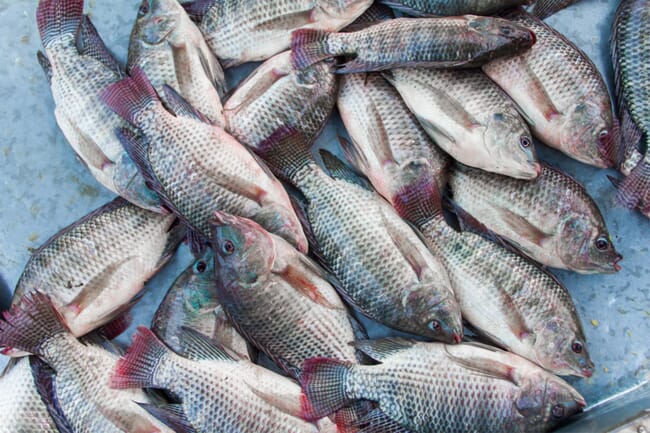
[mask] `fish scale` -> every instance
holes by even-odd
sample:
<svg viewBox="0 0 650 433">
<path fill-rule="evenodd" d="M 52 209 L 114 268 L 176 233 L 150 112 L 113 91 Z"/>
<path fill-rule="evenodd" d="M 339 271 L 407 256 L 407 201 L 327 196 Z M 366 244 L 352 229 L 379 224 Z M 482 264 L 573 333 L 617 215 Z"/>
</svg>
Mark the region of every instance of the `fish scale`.
<svg viewBox="0 0 650 433">
<path fill-rule="evenodd" d="M 402 10 L 407 13 L 418 15 L 453 16 L 469 14 L 484 15 L 490 15 L 501 10 L 530 3 L 530 0 L 460 0 L 451 1 L 445 0 L 381 0 L 381 2 L 389 5 L 397 10 Z"/>
</svg>

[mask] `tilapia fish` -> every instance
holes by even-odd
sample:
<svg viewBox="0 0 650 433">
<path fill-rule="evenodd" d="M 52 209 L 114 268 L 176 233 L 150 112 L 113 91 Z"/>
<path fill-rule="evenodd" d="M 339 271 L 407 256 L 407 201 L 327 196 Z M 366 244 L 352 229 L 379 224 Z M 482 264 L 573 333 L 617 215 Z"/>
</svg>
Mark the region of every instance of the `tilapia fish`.
<svg viewBox="0 0 650 433">
<path fill-rule="evenodd" d="M 247 62 L 264 60 L 289 48 L 292 31 L 298 29 L 315 29 L 333 31 L 339 30 L 355 20 L 359 16 L 372 4 L 372 0 L 281 0 L 277 1 L 255 0 L 195 0 L 182 4 L 197 23 L 204 36 L 207 43 L 223 64 L 227 68 Z"/>
<path fill-rule="evenodd" d="M 56 424 L 50 415 L 48 409 L 39 393 L 38 384 L 32 370 L 32 364 L 37 359 L 32 357 L 23 357 L 10 362 L 0 377 L 0 416 L 2 420 L 0 427 L 0 433 L 59 433 Z"/>
<path fill-rule="evenodd" d="M 544 19 L 569 6 L 573 4 L 578 2 L 580 0 L 537 0 L 533 9 L 532 13 L 541 19 Z"/>
<path fill-rule="evenodd" d="M 538 162 L 531 134 L 525 122 L 518 113 L 511 100 L 480 70 L 438 70 L 407 68 L 398 68 L 383 74 L 395 87 L 428 134 L 440 147 L 457 160 L 471 166 L 521 179 L 531 179 L 538 176 L 541 168 Z"/>
<path fill-rule="evenodd" d="M 286 192 L 280 183 L 259 160 L 234 138 L 221 128 L 208 122 L 206 118 L 196 111 L 169 86 L 164 87 L 168 105 L 164 106 L 142 70 L 135 68 L 130 76 L 104 90 L 102 97 L 107 105 L 137 129 L 137 133 L 127 129 L 118 130 L 118 135 L 153 188 L 161 197 L 165 205 L 186 222 L 203 243 L 209 239 L 210 233 L 208 221 L 215 209 L 253 219 L 268 230 L 284 237 L 303 252 L 307 252 L 307 242 Z"/>
<path fill-rule="evenodd" d="M 227 123 L 226 129 L 243 144 L 256 148 L 277 129 L 286 125 L 293 125 L 314 141 L 332 112 L 335 103 L 337 88 L 337 78 L 332 72 L 332 62 L 320 62 L 304 70 L 293 70 L 289 51 L 277 55 L 263 63 L 240 85 L 224 106 Z"/>
<path fill-rule="evenodd" d="M 594 201 L 580 183 L 561 171 L 543 163 L 542 174 L 534 181 L 522 181 L 481 171 L 460 165 L 452 167 L 449 180 L 455 202 L 462 208 L 494 232 L 508 239 L 529 256 L 545 265 L 586 274 L 593 273 L 612 273 L 621 269 L 618 263 L 622 258 L 615 248 L 603 217 Z"/>
<path fill-rule="evenodd" d="M 176 216 L 157 214 L 135 206 L 123 199 L 117 198 L 60 231 L 34 252 L 27 264 L 16 286 L 12 303 L 19 304 L 30 294 L 40 290 L 49 296 L 73 335 L 81 336 L 112 320 L 129 307 L 134 297 L 143 289 L 145 281 L 155 274 L 169 259 L 185 234 L 185 229 L 177 223 Z"/>
<path fill-rule="evenodd" d="M 208 250 L 175 280 L 157 310 L 152 321 L 151 329 L 170 347 L 178 353 L 182 354 L 181 331 L 183 327 L 191 328 L 211 338 L 215 343 L 223 346 L 241 358 L 251 359 L 251 352 L 245 339 L 236 331 L 216 296 L 216 287 L 213 256 L 212 251 Z"/>
<path fill-rule="evenodd" d="M 379 411 L 373 422 L 392 426 L 395 431 L 464 433 L 469 431 L 492 433 L 502 432 L 537 433 L 545 432 L 582 410 L 586 402 L 575 389 L 561 379 L 518 356 L 482 345 L 466 344 L 451 346 L 438 343 L 425 343 L 399 339 L 358 342 L 358 347 L 381 364 L 372 366 L 349 365 L 340 361 L 321 359 L 307 360 L 304 369 L 303 388 L 307 398 L 306 411 L 317 417 L 328 413 L 343 404 L 359 399 L 367 399 L 379 403 Z"/>
<path fill-rule="evenodd" d="M 56 414 L 55 420 L 65 420 L 69 428 L 64 429 L 58 424 L 60 431 L 80 433 L 85 432 L 110 433 L 135 432 L 154 432 L 173 433 L 141 408 L 138 403 L 148 403 L 149 400 L 142 390 L 130 390 L 124 391 L 111 389 L 108 385 L 112 370 L 118 358 L 112 353 L 96 345 L 81 343 L 68 331 L 48 297 L 37 292 L 25 298 L 22 307 L 16 306 L 4 314 L 4 320 L 0 322 L 0 345 L 33 353 L 41 358 L 52 370 L 43 368 L 38 372 L 38 382 L 41 396 L 49 409 Z"/>
<path fill-rule="evenodd" d="M 105 46 L 89 18 L 83 15 L 83 0 L 40 0 L 37 11 L 37 21 L 46 54 L 39 52 L 38 59 L 49 80 L 55 105 L 55 117 L 62 132 L 76 153 L 92 174 L 102 185 L 137 205 L 151 210 L 163 212 L 158 197 L 146 185 L 143 177 L 114 134 L 115 129 L 126 125 L 119 117 L 101 103 L 100 94 L 105 87 L 120 80 L 124 76 L 120 66 Z"/>
<path fill-rule="evenodd" d="M 333 177 L 325 173 L 316 163 L 309 152 L 310 142 L 295 129 L 285 128 L 273 135 L 257 150 L 274 168 L 278 174 L 286 179 L 300 191 L 299 203 L 304 226 L 310 236 L 311 252 L 319 257 L 320 262 L 340 281 L 339 289 L 343 297 L 368 316 L 388 326 L 408 332 L 449 342 L 460 341 L 462 333 L 459 309 L 444 268 L 428 250 L 412 229 L 400 218 L 383 198 L 370 189 L 333 155 L 322 151 L 323 159 Z"/>
<path fill-rule="evenodd" d="M 618 111 L 622 124 L 621 144 L 618 157 L 621 172 L 627 176 L 622 182 L 616 181 L 618 188 L 618 202 L 629 208 L 639 208 L 645 216 L 650 217 L 650 103 L 650 91 L 647 85 L 650 74 L 650 45 L 646 37 L 650 31 L 650 24 L 646 18 L 650 10 L 650 0 L 622 0 L 617 10 L 613 30 L 611 53 L 614 67 Z"/>
<path fill-rule="evenodd" d="M 179 397 L 182 403 L 163 406 L 146 405 L 147 410 L 180 431 L 214 432 L 232 433 L 241 432 L 260 432 L 315 433 L 320 430 L 316 425 L 301 418 L 300 387 L 293 381 L 247 361 L 235 359 L 218 347 L 211 345 L 211 340 L 200 334 L 188 330 L 182 340 L 187 358 L 181 357 L 170 350 L 148 329 L 139 327 L 127 354 L 120 359 L 109 384 L 115 388 L 153 387 L 169 390 Z"/>
<path fill-rule="evenodd" d="M 403 18 L 384 21 L 355 32 L 345 33 L 336 33 L 314 30 L 298 30 L 292 33 L 292 62 L 297 69 L 302 69 L 321 60 L 338 56 L 350 56 L 348 61 L 337 67 L 337 73 L 351 73 L 384 70 L 399 67 L 429 67 L 442 68 L 478 66 L 494 58 L 519 52 L 528 48 L 535 42 L 535 35 L 525 27 L 500 18 L 483 17 L 468 15 L 454 18 L 421 18 L 415 19 Z"/>
<path fill-rule="evenodd" d="M 440 193 L 427 163 L 413 162 L 404 170 L 412 180 L 394 194 L 392 202 L 399 214 L 412 223 L 420 230 L 426 243 L 434 254 L 441 258 L 447 270 L 464 319 L 479 333 L 487 337 L 500 346 L 529 360 L 556 374 L 590 377 L 593 373 L 594 367 L 587 350 L 585 337 L 576 308 L 567 289 L 551 274 L 536 264 L 501 243 L 492 242 L 483 235 L 469 230 L 459 232 L 448 225 L 444 217 Z"/>
<path fill-rule="evenodd" d="M 530 4 L 533 0 L 456 0 L 452 1 L 446 0 L 380 0 L 381 3 L 387 5 L 396 10 L 415 16 L 454 16 L 470 14 L 483 15 L 490 15 L 506 9 L 518 6 Z"/>
<path fill-rule="evenodd" d="M 217 59 L 207 45 L 195 23 L 191 20 L 179 2 L 175 0 L 143 0 L 131 34 L 129 48 L 127 68 L 131 70 L 136 67 L 142 69 L 148 76 L 157 92 L 164 97 L 163 84 L 169 85 L 181 95 L 193 106 L 213 122 L 221 126 L 225 124 L 221 99 L 226 94 L 226 86 L 224 73 Z"/>
<path fill-rule="evenodd" d="M 618 123 L 613 114 L 607 88 L 601 75 L 587 55 L 562 35 L 535 17 L 520 9 L 506 16 L 519 25 L 525 26 L 535 33 L 538 41 L 531 49 L 515 56 L 495 60 L 483 65 L 483 71 L 503 89 L 514 101 L 531 128 L 535 136 L 548 145 L 583 163 L 605 168 L 612 166 L 617 147 Z"/>
</svg>

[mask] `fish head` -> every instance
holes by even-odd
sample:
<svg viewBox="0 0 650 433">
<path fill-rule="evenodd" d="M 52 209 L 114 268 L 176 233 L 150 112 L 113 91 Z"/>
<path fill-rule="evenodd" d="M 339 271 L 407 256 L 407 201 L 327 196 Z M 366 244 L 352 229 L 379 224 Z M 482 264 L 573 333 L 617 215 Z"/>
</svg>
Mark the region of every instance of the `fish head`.
<svg viewBox="0 0 650 433">
<path fill-rule="evenodd" d="M 484 44 L 485 51 L 491 53 L 492 58 L 516 52 L 530 47 L 536 42 L 536 37 L 533 31 L 524 26 L 506 19 L 469 15 L 464 16 L 469 20 L 469 27 L 480 39 Z"/>
<path fill-rule="evenodd" d="M 215 275 L 218 273 L 219 280 L 228 287 L 237 286 L 249 286 L 256 283 L 259 279 L 270 273 L 275 259 L 275 249 L 273 239 L 261 226 L 250 220 L 221 212 L 216 212 L 210 222 L 212 233 L 212 244 L 214 253 Z"/>
<path fill-rule="evenodd" d="M 205 253 L 194 262 L 191 267 L 184 272 L 175 283 L 185 292 L 185 311 L 199 313 L 208 305 L 212 307 L 215 302 L 213 296 L 214 284 L 214 259 L 212 250 L 207 249 Z"/>
<path fill-rule="evenodd" d="M 571 375 L 585 377 L 591 377 L 594 370 L 594 365 L 587 350 L 585 337 L 579 323 L 576 326 L 558 318 L 550 318 L 535 330 L 536 337 L 535 344 L 535 355 L 539 364 L 559 375 Z"/>
<path fill-rule="evenodd" d="M 178 27 L 184 12 L 179 3 L 175 0 L 143 0 L 140 6 L 131 37 L 139 40 L 149 45 L 158 45 L 169 39 Z"/>
<path fill-rule="evenodd" d="M 535 179 L 541 172 L 542 168 L 538 161 L 532 137 L 522 120 L 517 116 L 507 113 L 493 113 L 489 119 L 483 137 L 484 145 L 488 152 L 499 164 L 499 173 L 522 179 Z"/>
<path fill-rule="evenodd" d="M 570 269 L 589 273 L 617 273 L 621 268 L 618 262 L 623 258 L 616 250 L 600 213 L 596 207 L 586 214 L 571 209 L 567 212 L 561 228 L 562 240 L 558 245 L 557 254 Z"/>
<path fill-rule="evenodd" d="M 604 108 L 588 101 L 580 101 L 572 106 L 567 112 L 565 121 L 560 133 L 561 147 L 564 151 L 584 162 L 597 167 L 606 168 L 613 166 L 613 162 L 608 156 L 610 146 L 614 146 L 618 138 L 617 128 L 613 124 L 609 108 Z"/>
<path fill-rule="evenodd" d="M 431 296 L 434 291 L 429 289 L 424 302 L 422 297 L 413 293 L 409 296 L 410 303 L 409 310 L 410 312 L 408 320 L 418 324 L 417 333 L 435 340 L 451 344 L 456 344 L 461 342 L 463 335 L 463 329 L 459 306 L 453 295 L 445 296 L 441 293 Z M 435 291 L 440 292 L 439 287 Z"/>
</svg>

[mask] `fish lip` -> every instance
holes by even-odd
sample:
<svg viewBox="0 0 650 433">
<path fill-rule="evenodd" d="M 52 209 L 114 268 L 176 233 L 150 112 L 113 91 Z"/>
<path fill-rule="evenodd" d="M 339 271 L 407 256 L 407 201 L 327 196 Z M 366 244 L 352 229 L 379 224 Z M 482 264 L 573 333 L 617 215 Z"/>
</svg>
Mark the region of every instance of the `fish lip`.
<svg viewBox="0 0 650 433">
<path fill-rule="evenodd" d="M 619 264 L 620 261 L 623 260 L 623 256 L 621 254 L 617 254 L 616 258 L 613 260 L 612 265 L 616 272 L 618 272 L 623 268 Z"/>
<path fill-rule="evenodd" d="M 534 168 L 536 173 L 536 177 L 539 177 L 542 173 L 543 169 L 542 165 L 538 162 L 534 162 L 533 165 Z"/>
<path fill-rule="evenodd" d="M 592 367 L 588 367 L 581 369 L 581 375 L 587 378 L 588 378 L 592 377 L 594 372 Z"/>
<path fill-rule="evenodd" d="M 461 335 L 457 333 L 453 333 L 453 338 L 456 343 L 456 344 L 460 344 L 462 341 L 462 337 Z"/>
</svg>

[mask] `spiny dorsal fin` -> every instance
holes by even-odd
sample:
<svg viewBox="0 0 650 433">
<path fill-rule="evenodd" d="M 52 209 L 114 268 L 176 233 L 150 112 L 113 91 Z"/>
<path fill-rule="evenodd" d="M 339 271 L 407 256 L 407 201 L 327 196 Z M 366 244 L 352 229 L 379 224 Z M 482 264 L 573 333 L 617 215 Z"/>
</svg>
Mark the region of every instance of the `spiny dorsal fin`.
<svg viewBox="0 0 650 433">
<path fill-rule="evenodd" d="M 414 340 L 396 337 L 390 337 L 377 340 L 370 340 L 358 341 L 355 343 L 355 347 L 375 360 L 381 362 L 386 360 L 396 354 L 413 347 L 417 342 Z"/>
</svg>

